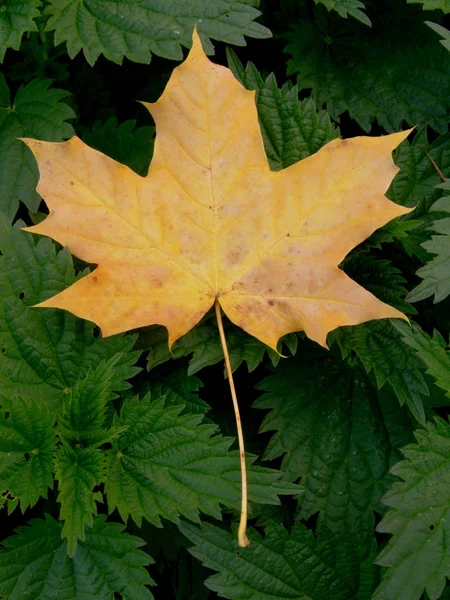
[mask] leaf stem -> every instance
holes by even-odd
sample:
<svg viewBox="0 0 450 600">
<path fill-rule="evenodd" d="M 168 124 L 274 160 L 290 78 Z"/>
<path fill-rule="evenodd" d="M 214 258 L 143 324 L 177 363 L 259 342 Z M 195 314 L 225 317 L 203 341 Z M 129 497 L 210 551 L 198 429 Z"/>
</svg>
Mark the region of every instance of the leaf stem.
<svg viewBox="0 0 450 600">
<path fill-rule="evenodd" d="M 227 344 L 224 330 L 220 305 L 218 298 L 215 301 L 215 308 L 218 326 L 225 362 L 235 415 L 238 438 L 241 470 L 241 484 L 242 488 L 241 499 L 241 510 L 239 527 L 238 532 L 238 543 L 240 547 L 248 547 L 250 543 L 246 534 L 248 513 L 248 492 L 244 440 L 240 415 L 238 402 L 235 388 Z"/>
</svg>

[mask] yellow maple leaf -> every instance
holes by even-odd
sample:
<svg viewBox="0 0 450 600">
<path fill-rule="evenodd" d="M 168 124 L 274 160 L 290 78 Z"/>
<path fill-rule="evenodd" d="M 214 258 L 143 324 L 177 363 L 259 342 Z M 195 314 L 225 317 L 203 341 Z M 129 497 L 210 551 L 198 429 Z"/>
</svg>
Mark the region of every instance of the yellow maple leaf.
<svg viewBox="0 0 450 600">
<path fill-rule="evenodd" d="M 253 93 L 244 89 L 228 69 L 210 62 L 195 31 L 193 47 L 184 63 L 175 69 L 161 98 L 155 104 L 146 104 L 155 121 L 157 133 L 153 158 L 147 177 L 139 176 L 125 166 L 88 147 L 77 136 L 62 144 L 25 140 L 37 158 L 40 174 L 38 190 L 51 210 L 48 218 L 27 230 L 52 237 L 81 259 L 99 265 L 91 274 L 38 306 L 62 308 L 98 324 L 105 336 L 156 323 L 164 325 L 169 331 L 169 344 L 191 330 L 217 300 L 231 321 L 275 350 L 280 337 L 290 332 L 304 330 L 310 338 L 325 346 L 327 333 L 337 327 L 385 317 L 403 317 L 402 313 L 385 304 L 349 278 L 338 266 L 348 252 L 386 222 L 410 211 L 386 199 L 384 194 L 397 170 L 391 158 L 392 150 L 408 135 L 408 131 L 376 138 L 368 137 L 332 141 L 314 155 L 279 172 L 270 171 L 264 150 Z"/>
</svg>

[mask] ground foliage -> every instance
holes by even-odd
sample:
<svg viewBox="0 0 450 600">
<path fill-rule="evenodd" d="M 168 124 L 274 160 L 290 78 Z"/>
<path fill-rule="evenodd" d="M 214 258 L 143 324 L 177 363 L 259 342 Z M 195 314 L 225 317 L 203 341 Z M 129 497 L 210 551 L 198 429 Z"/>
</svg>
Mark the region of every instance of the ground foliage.
<svg viewBox="0 0 450 600">
<path fill-rule="evenodd" d="M 450 12 L 448 0 L 262 0 L 120 1 L 76 0 L 5 0 L 0 8 L 0 297 L 0 473 L 1 501 L 0 598 L 40 600 L 254 599 L 337 600 L 435 600 L 449 597 L 450 359 L 447 349 L 450 329 L 450 203 L 446 179 L 450 174 L 450 34 L 445 15 Z M 176 64 L 185 56 L 195 22 L 207 50 L 217 62 L 228 65 L 246 88 L 255 90 L 262 135 L 271 169 L 279 171 L 312 154 L 333 138 L 388 133 L 411 124 L 417 130 L 393 153 L 400 170 L 387 193 L 391 200 L 415 210 L 378 230 L 346 258 L 340 268 L 378 298 L 409 315 L 412 325 L 389 319 L 335 330 L 328 337 L 328 351 L 296 334 L 285 336 L 278 346 L 285 358 L 227 322 L 232 363 L 241 400 L 249 466 L 251 522 L 249 549 L 237 549 L 235 538 L 239 501 L 239 467 L 232 414 L 215 320 L 209 315 L 168 352 L 166 329 L 156 326 L 103 339 L 94 325 L 61 310 L 34 310 L 32 306 L 66 288 L 91 269 L 48 238 L 32 236 L 20 228 L 41 221 L 46 209 L 35 189 L 39 174 L 32 154 L 17 138 L 25 136 L 60 142 L 76 133 L 86 142 L 145 176 L 152 154 L 155 131 L 150 116 L 135 100 L 156 101 Z"/>
</svg>

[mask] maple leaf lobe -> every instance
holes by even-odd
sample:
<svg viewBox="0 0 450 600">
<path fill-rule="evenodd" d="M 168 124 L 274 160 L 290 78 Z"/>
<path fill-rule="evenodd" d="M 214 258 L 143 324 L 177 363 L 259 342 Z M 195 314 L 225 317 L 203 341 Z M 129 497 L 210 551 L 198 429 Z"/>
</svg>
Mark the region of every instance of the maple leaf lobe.
<svg viewBox="0 0 450 600">
<path fill-rule="evenodd" d="M 388 200 L 384 195 L 398 169 L 392 161 L 391 151 L 408 135 L 409 131 L 376 138 L 360 137 L 349 140 L 333 140 L 312 156 L 281 171 L 271 171 L 264 150 L 253 93 L 244 89 L 228 69 L 209 61 L 194 30 L 193 46 L 186 60 L 175 69 L 159 101 L 146 105 L 154 118 L 157 131 L 154 154 L 147 177 L 141 177 L 127 167 L 94 150 L 75 137 L 64 144 L 25 140 L 37 158 L 40 174 L 38 190 L 49 206 L 50 214 L 45 221 L 27 230 L 50 236 L 83 260 L 99 264 L 96 270 L 56 296 L 37 306 L 62 308 L 98 324 L 105 336 L 156 323 L 168 328 L 170 345 L 196 325 L 218 297 L 225 314 L 236 324 L 274 349 L 280 336 L 303 329 L 310 338 L 325 346 L 327 333 L 337 327 L 385 317 L 405 317 L 401 312 L 381 302 L 337 268 L 348 252 L 390 219 L 411 211 Z"/>
</svg>

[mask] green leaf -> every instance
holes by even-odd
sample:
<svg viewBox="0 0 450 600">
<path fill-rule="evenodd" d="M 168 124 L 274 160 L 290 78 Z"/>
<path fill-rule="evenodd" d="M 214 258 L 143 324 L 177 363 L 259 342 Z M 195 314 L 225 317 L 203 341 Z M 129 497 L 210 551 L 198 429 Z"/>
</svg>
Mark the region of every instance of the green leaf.
<svg viewBox="0 0 450 600">
<path fill-rule="evenodd" d="M 425 23 L 433 30 L 440 35 L 443 39 L 440 40 L 440 43 L 448 50 L 450 50 L 450 31 L 442 26 L 438 24 L 432 22 L 426 21 Z"/>
<path fill-rule="evenodd" d="M 398 422 L 405 426 L 406 420 L 399 407 L 387 411 L 362 370 L 347 367 L 343 361 L 323 352 L 307 359 L 303 350 L 303 361 L 296 358 L 282 362 L 273 374 L 263 380 L 256 388 L 265 392 L 253 405 L 260 409 L 271 409 L 262 424 L 261 432 L 276 431 L 269 443 L 264 458 L 270 460 L 283 456 L 281 468 L 287 480 L 294 481 L 300 477 L 305 493 L 301 501 L 301 517 L 306 519 L 318 512 L 319 522 L 336 531 L 349 524 L 356 531 L 365 534 L 373 527 L 373 509 L 380 509 L 380 500 L 392 480 L 389 474 L 389 467 L 397 456 L 394 446 L 399 443 L 395 436 L 391 436 L 387 423 Z M 400 438 L 404 444 L 409 440 L 406 426 L 404 436 Z"/>
<path fill-rule="evenodd" d="M 78 540 L 85 540 L 86 527 L 93 527 L 93 517 L 97 512 L 96 501 L 102 502 L 102 495 L 98 492 L 94 492 L 93 488 L 105 481 L 105 456 L 103 451 L 93 448 L 73 448 L 64 444 L 58 448 L 55 458 L 55 469 L 59 492 L 57 500 L 61 505 L 60 520 L 65 521 L 61 536 L 67 539 L 67 550 L 70 557 L 75 556 Z"/>
<path fill-rule="evenodd" d="M 344 537 L 322 529 L 317 540 L 311 531 L 297 522 L 289 533 L 280 525 L 268 528 L 264 539 L 251 528 L 248 533 L 252 544 L 247 548 L 239 549 L 233 535 L 215 526 L 205 523 L 200 528 L 184 522 L 178 525 L 182 533 L 196 545 L 188 550 L 207 567 L 219 572 L 205 581 L 206 586 L 223 597 L 235 600 L 357 600 L 361 565 L 364 559 L 361 550 L 350 535 Z"/>
<path fill-rule="evenodd" d="M 99 121 L 95 121 L 91 129 L 82 130 L 81 135 L 84 142 L 121 163 L 127 165 L 137 173 L 143 176 L 147 174 L 148 169 L 153 152 L 155 128 L 150 126 L 145 126 L 136 128 L 136 120 L 128 120 L 119 124 L 116 117 L 112 117 L 105 122 Z"/>
<path fill-rule="evenodd" d="M 423 10 L 442 10 L 445 14 L 450 13 L 450 0 L 407 0 L 407 4 L 422 4 Z"/>
<path fill-rule="evenodd" d="M 178 523 L 180 514 L 198 522 L 198 510 L 221 519 L 220 503 L 232 507 L 237 506 L 240 496 L 240 481 L 239 452 L 229 450 L 233 440 L 216 434 L 216 426 L 212 424 L 201 424 L 202 415 L 180 415 L 183 406 L 164 406 L 164 399 L 151 400 L 148 394 L 141 400 L 135 398 L 124 402 L 117 424 L 128 427 L 113 444 L 113 448 L 109 453 L 109 465 L 105 488 L 110 513 L 116 508 L 125 521 L 129 515 L 140 525 L 142 517 L 159 527 L 161 517 Z M 251 466 L 256 458 L 248 455 L 249 500 L 262 503 L 279 504 L 277 494 L 299 494 L 298 486 L 279 482 L 282 473 L 274 470 Z"/>
<path fill-rule="evenodd" d="M 416 419 L 420 422 L 425 421 L 425 416 L 422 401 L 422 396 L 429 396 L 429 389 L 422 372 L 423 364 L 412 350 L 411 352 L 390 320 L 369 321 L 361 325 L 341 328 L 329 336 L 331 341 L 337 341 L 341 349 L 343 357 L 347 358 L 353 351 L 358 356 L 368 373 L 373 372 L 379 390 L 388 382 L 399 399 L 400 405 L 406 404 Z"/>
<path fill-rule="evenodd" d="M 52 457 L 56 443 L 56 436 L 53 428 L 55 419 L 54 415 L 46 411 L 31 399 L 27 401 L 20 398 L 15 398 L 10 415 L 0 410 L 0 493 L 8 493 L 8 504 L 13 504 L 14 500 L 19 500 L 22 512 L 29 507 L 33 507 L 40 497 L 47 497 L 48 488 L 53 487 L 53 461 Z"/>
<path fill-rule="evenodd" d="M 203 400 L 199 396 L 197 392 L 203 385 L 200 379 L 194 376 L 189 376 L 184 368 L 176 368 L 174 364 L 168 373 L 161 375 L 157 371 L 152 374 L 151 381 L 144 385 L 143 388 L 146 393 L 150 391 L 155 398 L 164 397 L 166 405 L 175 406 L 184 405 L 184 412 L 192 414 L 204 414 L 210 410 L 210 406 Z"/>
<path fill-rule="evenodd" d="M 38 176 L 37 164 L 30 150 L 18 138 L 26 136 L 48 141 L 61 141 L 73 135 L 73 127 L 66 121 L 75 117 L 73 110 L 62 100 L 70 94 L 66 91 L 50 87 L 51 81 L 43 79 L 33 79 L 24 87 L 20 87 L 12 104 L 10 103 L 9 92 L 3 74 L 0 74 L 0 86 L 2 90 L 0 97 L 0 208 L 12 221 L 22 200 L 30 211 L 36 212 L 39 206 L 40 198 L 36 191 Z"/>
<path fill-rule="evenodd" d="M 450 293 L 450 219 L 447 215 L 447 218 L 442 218 L 433 222 L 432 227 L 435 233 L 440 235 L 433 235 L 430 240 L 421 244 L 428 253 L 437 255 L 429 262 L 418 270 L 416 274 L 424 280 L 411 291 L 407 298 L 409 302 L 416 302 L 434 295 L 434 303 L 439 302 L 446 298 Z M 450 214 L 450 196 L 446 196 L 433 204 L 430 210 Z M 450 189 L 449 183 L 443 185 L 444 189 Z"/>
<path fill-rule="evenodd" d="M 366 252 L 352 252 L 344 261 L 341 265 L 346 274 L 356 281 L 375 296 L 384 302 L 407 314 L 416 312 L 413 307 L 404 300 L 407 292 L 403 285 L 406 281 L 399 270 L 393 266 L 389 260 L 383 259 L 378 259 Z"/>
<path fill-rule="evenodd" d="M 114 336 L 106 339 L 94 338 L 95 331 L 92 324 L 78 319 L 69 313 L 60 310 L 31 308 L 37 303 L 68 287 L 75 281 L 71 255 L 66 249 L 58 253 L 54 244 L 48 238 L 40 238 L 35 244 L 35 237 L 19 229 L 25 224 L 19 222 L 12 229 L 5 218 L 0 213 L 0 287 L 1 291 L 0 320 L 0 398 L 3 403 L 16 396 L 31 397 L 53 410 L 61 403 L 63 395 L 69 393 L 77 380 L 83 378 L 90 368 L 94 369 L 102 362 L 121 352 L 115 367 L 111 389 L 118 391 L 129 388 L 130 384 L 126 381 L 141 370 L 134 366 L 141 352 L 131 350 L 136 340 L 135 336 Z"/>
<path fill-rule="evenodd" d="M 174 0 L 166 0 L 162 3 L 157 0 L 142 0 L 137 3 L 126 3 L 119 0 L 112 0 L 107 3 L 95 0 L 51 0 L 45 12 L 49 15 L 47 30 L 55 30 L 55 45 L 66 41 L 68 54 L 72 59 L 82 49 L 89 64 L 93 65 L 101 53 L 111 61 L 121 64 L 124 57 L 139 63 L 150 63 L 151 53 L 170 59 L 181 60 L 183 56 L 182 47 L 191 47 L 193 27 L 197 24 L 199 33 L 207 53 L 212 54 L 214 48 L 209 38 L 244 47 L 245 43 L 244 35 L 256 38 L 266 38 L 271 36 L 270 30 L 253 21 L 260 15 L 259 11 L 252 7 L 233 0 L 192 0 L 187 3 Z"/>
<path fill-rule="evenodd" d="M 407 236 L 401 239 L 401 243 L 408 254 L 417 256 L 422 262 L 427 262 L 430 257 L 421 245 L 431 237 L 430 228 L 433 221 L 440 216 L 429 211 L 430 207 L 443 195 L 439 185 L 443 181 L 440 173 L 447 173 L 450 169 L 450 134 L 440 136 L 431 143 L 429 143 L 426 129 L 422 129 L 414 138 L 412 142 L 404 141 L 394 153 L 394 160 L 400 170 L 394 179 L 387 193 L 388 198 L 401 205 L 410 207 L 417 206 L 414 211 L 402 218 L 404 224 L 411 220 L 417 223 L 416 228 L 408 232 Z"/>
<path fill-rule="evenodd" d="M 150 371 L 157 366 L 173 358 L 193 355 L 189 362 L 188 375 L 191 376 L 207 366 L 211 366 L 223 362 L 223 351 L 216 323 L 206 319 L 174 344 L 170 351 L 168 347 L 167 334 L 167 329 L 157 327 L 148 329 L 146 336 L 141 338 L 141 347 L 148 351 L 147 360 L 147 367 Z M 250 373 L 260 365 L 267 352 L 273 365 L 278 364 L 280 356 L 258 340 L 226 322 L 224 324 L 232 369 L 234 372 L 244 361 Z M 285 344 L 293 355 L 296 351 L 298 338 L 295 334 L 290 334 L 280 339 L 279 350 Z"/>
<path fill-rule="evenodd" d="M 27 32 L 38 31 L 34 19 L 40 15 L 38 8 L 42 5 L 40 0 L 5 0 L 2 4 L 0 15 L 0 62 L 3 62 L 4 56 L 7 48 L 19 49 L 23 35 Z"/>
<path fill-rule="evenodd" d="M 371 26 L 371 22 L 368 16 L 361 9 L 365 8 L 363 3 L 358 0 L 315 0 L 315 4 L 321 4 L 326 7 L 328 11 L 335 10 L 342 18 L 348 18 L 349 15 L 362 23 Z"/>
<path fill-rule="evenodd" d="M 435 330 L 432 338 L 426 333 L 416 324 L 409 328 L 405 323 L 396 322 L 395 327 L 401 335 L 404 342 L 414 349 L 420 359 L 427 368 L 427 374 L 434 378 L 437 385 L 446 392 L 446 395 L 450 397 L 450 356 L 446 349 L 448 345 L 438 331 Z"/>
<path fill-rule="evenodd" d="M 418 442 L 407 446 L 404 450 L 405 460 L 394 466 L 393 473 L 404 481 L 395 484 L 382 501 L 391 508 L 376 529 L 383 533 L 391 533 L 393 536 L 376 561 L 384 567 L 389 567 L 373 597 L 374 600 L 384 600 L 389 597 L 398 600 L 420 600 L 425 588 L 431 600 L 436 600 L 441 594 L 446 584 L 446 577 L 450 577 L 450 547 L 447 541 L 450 534 L 450 427 L 447 422 L 437 418 L 435 423 L 425 423 L 424 429 L 414 432 Z"/>
<path fill-rule="evenodd" d="M 264 80 L 251 61 L 244 69 L 233 50 L 227 48 L 227 53 L 229 66 L 237 78 L 247 89 L 256 90 L 256 101 L 261 129 L 266 153 L 272 170 L 281 170 L 315 153 L 325 144 L 338 137 L 339 132 L 331 122 L 329 114 L 324 111 L 317 111 L 313 101 L 309 99 L 300 102 L 298 98 L 298 88 L 288 83 L 279 88 L 273 73 Z"/>
<path fill-rule="evenodd" d="M 0 594 L 4 600 L 111 600 L 115 593 L 121 594 L 124 600 L 152 600 L 153 596 L 146 586 L 154 584 L 147 572 L 145 567 L 153 562 L 150 556 L 138 549 L 145 544 L 141 539 L 123 532 L 124 525 L 105 521 L 105 517 L 101 515 L 94 518 L 93 527 L 86 531 L 86 539 L 79 542 L 76 554 L 71 559 L 67 553 L 66 542 L 61 539 L 62 525 L 49 516 L 44 519 L 32 519 L 27 526 L 18 528 L 17 533 L 4 541 L 4 548 L 0 550 Z"/>
<path fill-rule="evenodd" d="M 411 126 L 428 123 L 432 128 L 441 133 L 447 132 L 449 113 L 448 98 L 450 94 L 450 56 L 436 41 L 431 32 L 424 27 L 421 14 L 414 11 L 396 10 L 397 2 L 389 9 L 373 12 L 374 26 L 369 35 L 364 27 L 357 28 L 342 19 L 336 20 L 331 18 L 314 21 L 301 20 L 291 26 L 292 30 L 284 36 L 289 40 L 286 50 L 292 57 L 288 62 L 288 75 L 297 74 L 297 82 L 300 90 L 311 89 L 313 99 L 318 106 L 325 105 L 333 118 L 337 118 L 346 111 L 366 131 L 370 131 L 374 119 L 388 132 L 400 130 L 405 120 Z"/>
<path fill-rule="evenodd" d="M 66 443 L 80 443 L 84 446 L 97 447 L 112 440 L 115 434 L 112 429 L 108 431 L 104 429 L 106 409 L 108 401 L 112 399 L 111 391 L 115 366 L 121 355 L 115 355 L 109 361 L 101 363 L 95 370 L 89 369 L 85 377 L 78 380 L 65 398 L 58 422 L 59 434 Z"/>
</svg>

